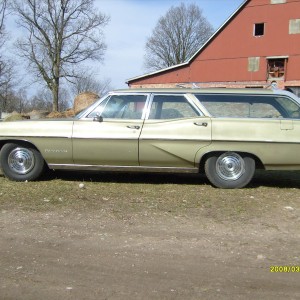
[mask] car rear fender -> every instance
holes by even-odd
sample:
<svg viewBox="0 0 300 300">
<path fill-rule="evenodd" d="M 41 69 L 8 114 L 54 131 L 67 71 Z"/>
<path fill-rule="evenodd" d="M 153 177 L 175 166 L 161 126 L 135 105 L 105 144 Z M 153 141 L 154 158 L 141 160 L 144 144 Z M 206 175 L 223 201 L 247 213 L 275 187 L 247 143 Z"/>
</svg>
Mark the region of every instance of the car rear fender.
<svg viewBox="0 0 300 300">
<path fill-rule="evenodd" d="M 217 156 L 221 155 L 221 154 L 229 151 L 230 150 L 219 150 L 217 151 L 213 151 L 204 153 L 200 160 L 199 167 L 199 172 L 203 173 L 204 171 L 204 166 L 207 159 L 212 156 Z M 264 165 L 260 159 L 260 158 L 256 156 L 257 155 L 251 153 L 238 151 L 232 150 L 231 149 L 230 152 L 234 152 L 237 153 L 242 156 L 247 156 L 252 158 L 256 161 L 255 162 L 256 169 L 265 169 Z"/>
</svg>

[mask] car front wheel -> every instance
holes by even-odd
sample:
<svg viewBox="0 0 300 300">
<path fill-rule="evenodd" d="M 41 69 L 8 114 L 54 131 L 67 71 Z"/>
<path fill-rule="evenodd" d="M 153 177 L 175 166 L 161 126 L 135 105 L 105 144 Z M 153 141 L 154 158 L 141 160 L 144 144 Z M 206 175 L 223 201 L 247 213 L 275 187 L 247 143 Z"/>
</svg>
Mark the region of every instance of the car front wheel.
<svg viewBox="0 0 300 300">
<path fill-rule="evenodd" d="M 251 157 L 246 155 L 240 154 L 233 152 L 227 152 L 217 155 L 213 155 L 208 158 L 205 163 L 205 172 L 207 177 L 211 183 L 215 186 L 219 188 L 226 188 L 230 189 L 239 188 L 245 187 L 252 179 L 255 171 L 255 160 Z"/>
<path fill-rule="evenodd" d="M 0 153 L 0 157 L 1 167 L 4 175 L 8 178 L 12 180 L 19 181 L 31 181 L 37 179 L 41 175 L 43 171 L 45 166 L 45 162 L 39 151 L 32 147 L 31 146 L 12 143 L 10 143 L 3 146 Z"/>
</svg>

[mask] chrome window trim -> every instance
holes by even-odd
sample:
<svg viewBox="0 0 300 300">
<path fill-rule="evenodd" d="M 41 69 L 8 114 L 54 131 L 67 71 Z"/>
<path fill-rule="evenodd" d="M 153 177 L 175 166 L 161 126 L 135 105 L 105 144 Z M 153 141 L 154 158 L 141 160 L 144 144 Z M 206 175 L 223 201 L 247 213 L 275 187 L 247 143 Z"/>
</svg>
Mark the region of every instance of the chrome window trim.
<svg viewBox="0 0 300 300">
<path fill-rule="evenodd" d="M 294 94 L 288 91 L 280 90 L 275 90 L 277 91 L 271 94 L 261 94 L 233 93 L 202 93 L 196 92 L 192 94 L 195 98 L 195 99 L 200 104 L 198 104 L 205 113 L 205 116 L 207 111 L 207 116 L 211 117 L 212 118 L 226 118 L 233 119 L 231 118 L 242 119 L 262 119 L 266 120 L 275 119 L 273 118 L 259 118 L 253 117 L 249 118 L 243 117 L 234 117 L 218 116 L 214 116 L 210 114 L 210 113 L 205 107 L 202 103 L 200 99 L 197 98 L 197 95 L 207 95 L 212 96 L 210 95 L 226 96 L 230 95 L 235 96 L 240 96 L 255 97 L 259 96 L 272 98 L 270 97 L 277 97 L 275 96 L 286 98 L 290 100 L 294 103 L 300 108 L 300 98 L 298 97 Z M 300 119 L 294 118 L 288 118 L 284 117 L 282 118 L 278 118 L 278 120 L 288 120 L 299 121 Z"/>
<path fill-rule="evenodd" d="M 212 117 L 212 116 L 206 108 L 201 102 L 195 95 L 197 93 L 191 93 L 187 94 L 187 95 L 192 102 L 193 100 L 194 105 L 199 109 L 197 110 L 200 110 L 202 114 L 202 116 Z"/>
<path fill-rule="evenodd" d="M 123 91 L 119 92 L 115 91 L 108 93 L 102 97 L 93 104 L 78 114 L 80 116 L 74 119 L 81 120 L 90 121 L 93 119 L 87 117 L 94 109 L 109 97 L 116 95 L 144 95 L 147 97 L 141 118 L 136 120 L 149 120 L 150 109 L 153 101 L 154 96 L 164 95 L 175 96 L 183 96 L 194 109 L 199 113 L 199 117 L 213 117 L 201 102 L 196 96 L 197 93 L 202 95 L 206 94 L 211 95 L 211 94 L 226 95 L 231 94 L 231 92 L 227 93 L 223 93 L 209 92 L 205 91 L 203 94 L 200 89 L 190 92 L 179 92 L 181 91 L 171 92 L 169 91 L 165 93 L 162 91 L 157 92 L 149 91 L 129 92 Z M 300 98 L 288 91 L 280 90 L 274 90 L 273 93 L 267 94 L 260 94 L 263 96 L 284 96 L 290 99 L 294 102 L 300 107 Z M 259 94 L 245 94 L 233 93 L 233 95 L 239 95 L 256 96 Z"/>
<path fill-rule="evenodd" d="M 277 91 L 273 94 L 276 95 L 285 96 L 291 99 L 295 102 L 296 102 L 297 105 L 300 106 L 300 98 L 296 95 L 288 91 L 284 90 L 275 90 Z"/>
</svg>

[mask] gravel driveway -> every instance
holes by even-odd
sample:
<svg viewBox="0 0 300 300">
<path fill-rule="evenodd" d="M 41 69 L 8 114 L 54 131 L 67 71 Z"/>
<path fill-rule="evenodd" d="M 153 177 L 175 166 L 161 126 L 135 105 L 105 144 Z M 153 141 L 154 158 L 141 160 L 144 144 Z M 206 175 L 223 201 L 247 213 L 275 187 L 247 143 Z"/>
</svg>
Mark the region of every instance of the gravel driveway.
<svg viewBox="0 0 300 300">
<path fill-rule="evenodd" d="M 204 181 L 196 184 L 194 178 L 174 177 L 165 182 L 163 178 L 151 177 L 142 180 L 138 177 L 112 177 L 103 182 L 103 178 L 77 177 L 61 174 L 58 179 L 33 183 L 13 183 L 0 176 L 0 208 L 0 299 L 31 299 L 233 299 L 300 299 L 300 270 L 295 268 L 289 272 L 270 272 L 272 266 L 300 266 L 300 208 L 299 179 L 283 187 L 277 188 L 282 178 L 258 177 L 264 185 L 236 191 L 226 191 L 213 188 Z M 44 196 L 48 187 L 55 194 L 58 186 L 73 189 L 75 198 L 68 202 L 65 195 L 61 195 L 56 202 L 48 195 Z M 189 190 L 195 194 L 195 201 L 192 194 L 185 198 Z M 31 200 L 27 193 L 27 189 L 31 191 Z M 244 211 L 238 203 L 244 203 Z M 118 195 L 113 192 L 119 189 Z M 177 196 L 177 206 L 174 200 Z"/>
</svg>

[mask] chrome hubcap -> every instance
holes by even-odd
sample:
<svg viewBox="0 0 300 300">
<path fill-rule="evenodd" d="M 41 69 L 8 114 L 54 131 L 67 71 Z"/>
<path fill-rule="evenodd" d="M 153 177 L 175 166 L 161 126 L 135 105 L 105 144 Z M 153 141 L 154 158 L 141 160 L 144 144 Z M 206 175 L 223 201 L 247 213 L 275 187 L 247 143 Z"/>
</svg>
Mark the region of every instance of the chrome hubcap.
<svg viewBox="0 0 300 300">
<path fill-rule="evenodd" d="M 8 164 L 11 170 L 16 173 L 22 175 L 26 174 L 32 170 L 35 162 L 34 155 L 29 149 L 23 148 L 16 148 L 9 154 L 8 159 Z"/>
<path fill-rule="evenodd" d="M 236 180 L 238 179 L 244 174 L 245 170 L 245 165 L 244 161 L 242 157 L 236 153 L 230 152 L 228 152 L 223 154 L 217 159 L 216 166 L 216 171 L 219 177 L 223 179 L 224 180 Z"/>
</svg>

